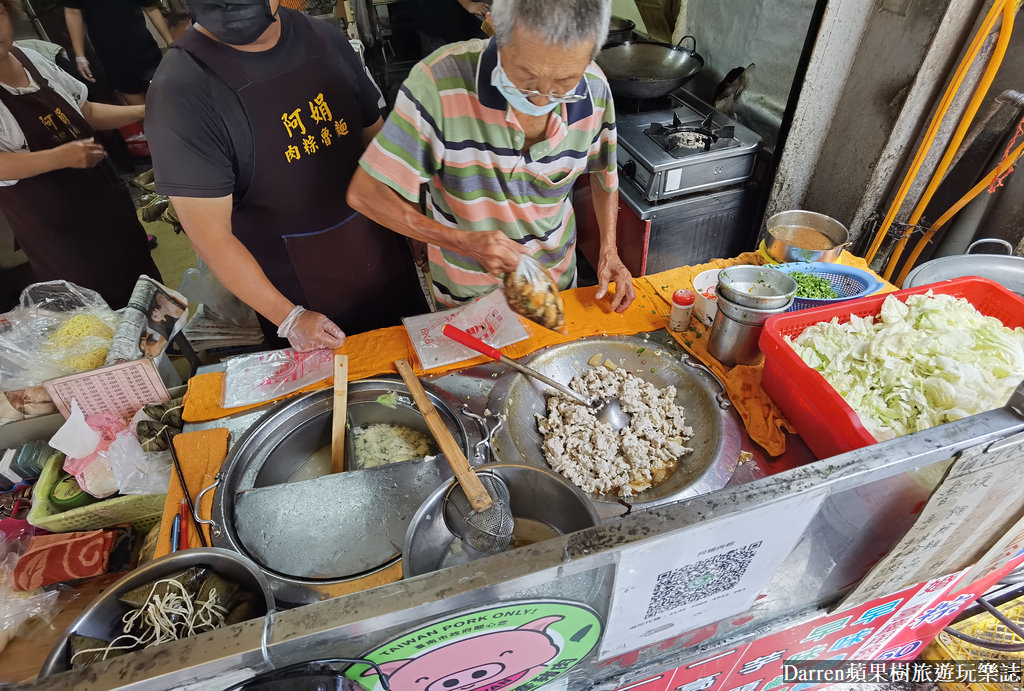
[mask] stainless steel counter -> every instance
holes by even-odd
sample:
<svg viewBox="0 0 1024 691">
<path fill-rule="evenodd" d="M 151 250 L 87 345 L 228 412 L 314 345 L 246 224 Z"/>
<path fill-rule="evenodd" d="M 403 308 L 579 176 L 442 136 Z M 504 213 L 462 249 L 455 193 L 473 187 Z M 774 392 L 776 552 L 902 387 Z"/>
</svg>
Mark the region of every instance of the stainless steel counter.
<svg viewBox="0 0 1024 691">
<path fill-rule="evenodd" d="M 633 548 L 657 544 L 660 550 L 686 549 L 689 539 L 709 520 L 744 515 L 786 499 L 825 497 L 793 550 L 787 557 L 746 617 L 724 619 L 700 649 L 706 651 L 726 642 L 782 629 L 832 603 L 865 573 L 872 563 L 900 539 L 915 520 L 915 508 L 932 493 L 950 459 L 966 449 L 984 446 L 1024 431 L 1024 385 L 1006 407 L 679 502 L 605 521 L 601 525 L 489 558 L 366 591 L 275 614 L 267 630 L 262 621 L 254 621 L 97 664 L 87 670 L 38 682 L 26 688 L 85 689 L 133 688 L 222 688 L 270 667 L 323 657 L 358 656 L 396 635 L 439 617 L 498 602 L 540 597 L 584 603 L 606 618 L 612 596 L 630 597 L 616 588 L 615 569 L 621 557 Z M 700 652 L 683 642 L 646 647 L 626 673 L 616 665 L 602 665 L 593 653 L 565 676 L 565 689 L 611 689 L 648 671 L 666 670 Z M 489 365 L 434 380 L 478 407 L 498 367 Z M 1024 443 L 1017 440 L 997 453 L 1022 454 Z"/>
</svg>

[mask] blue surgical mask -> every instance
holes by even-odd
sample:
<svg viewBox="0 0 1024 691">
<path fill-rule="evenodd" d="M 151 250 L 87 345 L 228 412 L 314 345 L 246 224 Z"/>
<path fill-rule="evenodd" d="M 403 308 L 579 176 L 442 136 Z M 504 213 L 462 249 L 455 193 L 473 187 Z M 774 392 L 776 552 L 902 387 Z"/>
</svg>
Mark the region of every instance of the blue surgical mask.
<svg viewBox="0 0 1024 691">
<path fill-rule="evenodd" d="M 559 104 L 551 100 L 545 105 L 539 106 L 530 101 L 526 96 L 520 93 L 504 71 L 499 58 L 491 76 L 491 82 L 502 94 L 506 99 L 511 107 L 518 111 L 531 116 L 543 116 L 553 111 Z"/>
</svg>

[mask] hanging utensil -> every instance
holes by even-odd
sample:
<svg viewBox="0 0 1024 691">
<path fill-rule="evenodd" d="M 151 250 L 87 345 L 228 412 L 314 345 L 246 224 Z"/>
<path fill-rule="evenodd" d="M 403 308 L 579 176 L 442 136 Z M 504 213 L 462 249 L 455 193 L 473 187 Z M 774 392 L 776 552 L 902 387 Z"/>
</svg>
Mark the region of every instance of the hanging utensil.
<svg viewBox="0 0 1024 691">
<path fill-rule="evenodd" d="M 334 359 L 334 390 L 331 457 L 331 473 L 338 473 L 344 471 L 345 433 L 347 409 L 348 374 L 348 356 L 335 354 Z"/>
<path fill-rule="evenodd" d="M 523 374 L 541 381 L 557 391 L 581 404 L 595 409 L 598 422 L 611 425 L 615 432 L 630 426 L 630 417 L 621 407 L 618 400 L 610 398 L 592 400 L 581 394 L 535 370 L 505 356 L 497 349 L 453 326 L 447 324 L 442 327 L 442 333 L 453 340 L 484 355 L 509 366 Z"/>
<path fill-rule="evenodd" d="M 418 407 L 431 433 L 451 467 L 464 497 L 460 497 L 458 492 L 450 492 L 448 503 L 453 504 L 453 509 L 462 520 L 451 527 L 462 532 L 460 537 L 476 550 L 487 553 L 496 553 L 508 549 L 514 526 L 514 520 L 509 505 L 507 488 L 492 485 L 490 493 L 475 472 L 465 455 L 440 417 L 407 360 L 401 359 L 395 362 L 396 367 Z M 446 506 L 446 516 L 451 511 Z"/>
</svg>

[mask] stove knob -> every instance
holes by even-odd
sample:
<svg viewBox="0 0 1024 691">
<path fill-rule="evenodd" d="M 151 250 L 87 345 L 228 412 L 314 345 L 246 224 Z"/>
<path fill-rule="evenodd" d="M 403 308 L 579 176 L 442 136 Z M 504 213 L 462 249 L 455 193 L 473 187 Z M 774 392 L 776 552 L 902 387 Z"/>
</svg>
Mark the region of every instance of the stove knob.
<svg viewBox="0 0 1024 691">
<path fill-rule="evenodd" d="M 630 159 L 625 162 L 622 166 L 622 173 L 627 177 L 631 178 L 635 178 L 636 172 L 636 162 Z"/>
</svg>

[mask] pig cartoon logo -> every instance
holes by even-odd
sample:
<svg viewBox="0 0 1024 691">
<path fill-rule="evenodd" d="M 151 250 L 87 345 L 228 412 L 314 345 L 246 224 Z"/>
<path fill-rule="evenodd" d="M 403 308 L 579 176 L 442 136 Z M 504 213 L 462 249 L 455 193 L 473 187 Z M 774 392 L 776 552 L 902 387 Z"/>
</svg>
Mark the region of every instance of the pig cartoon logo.
<svg viewBox="0 0 1024 691">
<path fill-rule="evenodd" d="M 390 661 L 379 664 L 394 691 L 499 691 L 521 685 L 545 671 L 547 664 L 559 655 L 561 649 L 547 630 L 551 625 L 562 620 L 563 616 L 555 615 L 538 618 L 514 629 L 507 629 L 461 639 L 433 649 L 415 658 Z M 376 672 L 372 668 L 363 673 L 364 677 L 375 676 Z"/>
</svg>

